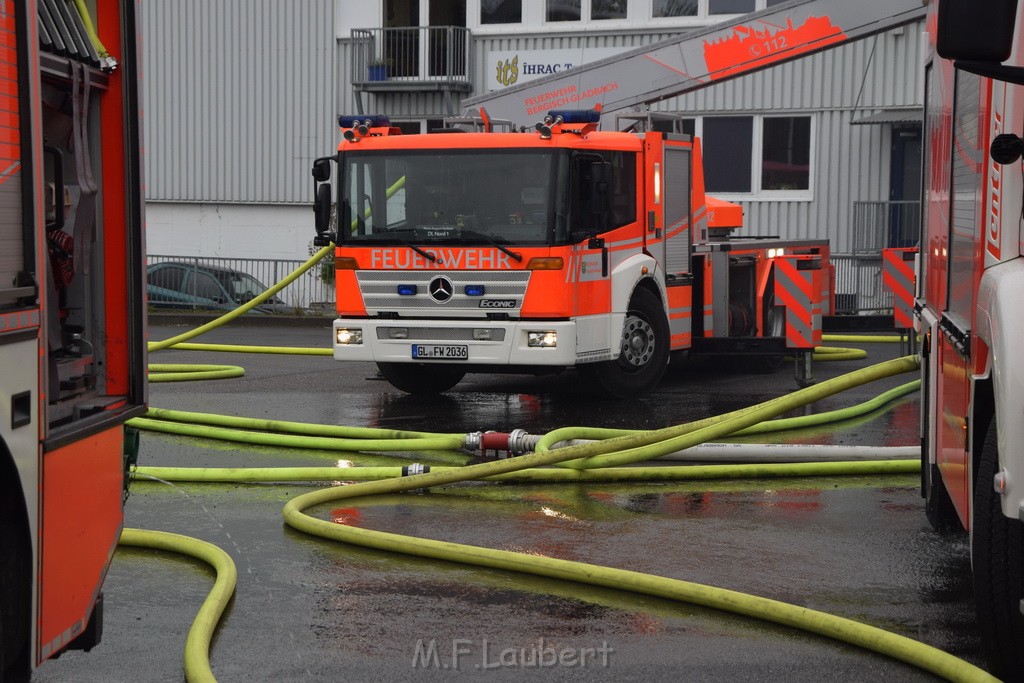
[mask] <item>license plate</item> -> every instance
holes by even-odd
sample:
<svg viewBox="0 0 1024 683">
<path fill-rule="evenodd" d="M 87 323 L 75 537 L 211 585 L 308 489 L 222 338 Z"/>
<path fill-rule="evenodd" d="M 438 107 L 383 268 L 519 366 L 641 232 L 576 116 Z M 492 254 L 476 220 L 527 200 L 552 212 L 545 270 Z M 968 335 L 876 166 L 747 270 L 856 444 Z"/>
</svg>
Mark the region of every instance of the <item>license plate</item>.
<svg viewBox="0 0 1024 683">
<path fill-rule="evenodd" d="M 424 345 L 414 344 L 412 347 L 412 359 L 459 360 L 468 360 L 468 345 Z"/>
</svg>

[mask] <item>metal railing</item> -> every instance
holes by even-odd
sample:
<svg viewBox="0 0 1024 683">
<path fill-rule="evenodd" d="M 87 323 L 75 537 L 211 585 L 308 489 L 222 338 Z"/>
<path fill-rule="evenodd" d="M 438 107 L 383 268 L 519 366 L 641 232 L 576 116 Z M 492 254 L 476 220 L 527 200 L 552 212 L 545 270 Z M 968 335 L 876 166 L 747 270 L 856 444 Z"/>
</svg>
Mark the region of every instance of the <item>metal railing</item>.
<svg viewBox="0 0 1024 683">
<path fill-rule="evenodd" d="M 252 292 L 246 287 L 231 288 L 232 282 L 252 283 L 239 275 L 246 275 L 256 280 L 252 287 L 259 294 L 286 277 L 305 262 L 301 259 L 269 259 L 223 258 L 159 255 L 147 255 L 147 291 L 150 308 L 188 310 L 231 309 L 252 298 Z M 333 314 L 335 299 L 333 260 L 330 254 L 277 294 L 262 310 L 277 313 L 298 313 L 311 312 Z"/>
<path fill-rule="evenodd" d="M 843 254 L 830 254 L 830 260 L 835 270 L 835 311 L 836 315 L 877 314 L 891 314 L 893 309 L 893 294 L 882 285 L 882 257 L 880 251 L 875 253 Z"/>
<path fill-rule="evenodd" d="M 883 248 L 892 247 L 912 247 L 918 243 L 921 223 L 921 208 L 919 200 L 905 200 L 901 201 L 854 201 L 852 229 L 853 253 L 880 253 Z"/>
<path fill-rule="evenodd" d="M 467 28 L 454 26 L 414 27 L 352 29 L 354 46 L 351 64 L 351 80 L 354 86 L 364 88 L 397 89 L 440 86 L 468 92 L 471 88 L 470 51 L 471 34 Z"/>
</svg>

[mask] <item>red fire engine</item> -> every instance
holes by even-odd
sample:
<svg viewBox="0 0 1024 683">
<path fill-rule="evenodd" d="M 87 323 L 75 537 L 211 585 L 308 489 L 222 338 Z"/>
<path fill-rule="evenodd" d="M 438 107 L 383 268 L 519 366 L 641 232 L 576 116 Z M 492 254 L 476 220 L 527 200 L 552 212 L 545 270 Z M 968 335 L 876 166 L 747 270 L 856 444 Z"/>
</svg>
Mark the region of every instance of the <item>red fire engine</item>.
<svg viewBox="0 0 1024 683">
<path fill-rule="evenodd" d="M 336 157 L 315 162 L 319 242 L 336 241 L 337 319 L 334 323 L 334 355 L 337 360 L 376 362 L 383 376 L 399 389 L 416 394 L 448 390 L 468 372 L 553 372 L 574 366 L 606 394 L 621 397 L 647 392 L 659 382 L 673 352 L 747 354 L 771 368 L 786 353 L 796 353 L 799 379 L 809 379 L 810 351 L 820 342 L 822 314 L 830 312 L 830 272 L 827 241 L 742 237 L 731 234 L 743 223 L 740 206 L 705 197 L 699 139 L 658 132 L 611 132 L 598 130 L 598 110 L 553 110 L 533 131 L 495 132 L 485 113 L 457 122 L 477 129 L 452 128 L 436 133 L 404 136 L 382 116 L 341 117 L 344 137 Z M 331 160 L 338 164 L 337 232 L 328 234 Z"/>
<path fill-rule="evenodd" d="M 632 123 L 630 133 L 597 130 L 595 109 L 626 111 L 912 22 L 924 15 L 921 0 L 794 0 L 573 69 L 468 98 L 461 105 L 470 114 L 448 134 L 403 135 L 382 116 L 342 117 L 345 138 L 336 156 L 315 162 L 319 245 L 336 241 L 338 319 L 333 330 L 336 359 L 376 361 L 384 377 L 401 390 L 418 393 L 444 391 L 472 371 L 551 372 L 574 366 L 607 394 L 626 396 L 645 392 L 658 382 L 672 353 L 745 354 L 755 365 L 771 368 L 787 353 L 796 355 L 798 381 L 810 380 L 810 350 L 820 338 L 820 317 L 831 312 L 831 270 L 826 242 L 744 237 L 730 234 L 743 224 L 740 207 L 704 196 L 699 141 Z M 483 107 L 495 117 L 525 125 L 547 116 L 537 129 L 498 132 Z M 328 182 L 335 161 L 340 178 L 336 201 Z M 332 200 L 337 202 L 337 228 L 329 228 Z"/>
<path fill-rule="evenodd" d="M 1018 135 L 1024 115 L 1024 22 L 1016 0 L 999 0 L 980 6 L 968 0 L 932 2 L 927 23 L 932 51 L 926 62 L 925 193 L 923 232 L 920 247 L 916 308 L 922 344 L 922 407 L 923 487 L 929 519 L 939 528 L 958 525 L 971 531 L 972 565 L 979 622 L 993 672 L 1009 680 L 1024 679 L 1024 459 L 1020 445 L 1024 443 L 1024 357 L 1016 346 L 1024 332 L 1020 304 L 1024 291 L 1024 264 L 1021 226 L 1023 182 L 1019 166 L 1024 143 Z"/>
<path fill-rule="evenodd" d="M 20 677 L 66 648 L 89 648 L 99 640 L 102 626 L 102 597 L 100 589 L 122 527 L 126 470 L 138 443 L 125 433 L 124 420 L 145 410 L 142 206 L 139 146 L 135 5 L 129 1 L 99 0 L 91 17 L 82 3 L 2 0 L 0 7 L 0 49 L 2 53 L 0 169 L 0 674 Z M 102 46 L 110 46 L 120 65 Z"/>
</svg>

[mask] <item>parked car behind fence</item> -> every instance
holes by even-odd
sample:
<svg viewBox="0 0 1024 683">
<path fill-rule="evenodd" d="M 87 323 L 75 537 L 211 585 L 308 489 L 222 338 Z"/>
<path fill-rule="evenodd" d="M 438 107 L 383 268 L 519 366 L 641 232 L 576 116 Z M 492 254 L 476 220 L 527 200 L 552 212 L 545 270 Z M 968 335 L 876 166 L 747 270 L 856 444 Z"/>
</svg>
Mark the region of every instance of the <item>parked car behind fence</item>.
<svg viewBox="0 0 1024 683">
<path fill-rule="evenodd" d="M 251 300 L 296 269 L 303 261 L 240 259 L 223 259 L 163 256 L 148 256 L 147 289 L 150 307 L 157 309 L 220 310 L 233 309 Z M 304 310 L 332 310 L 334 297 L 333 284 L 321 281 L 318 268 L 314 268 L 301 276 L 272 298 L 253 310 L 263 313 L 294 313 Z"/>
</svg>

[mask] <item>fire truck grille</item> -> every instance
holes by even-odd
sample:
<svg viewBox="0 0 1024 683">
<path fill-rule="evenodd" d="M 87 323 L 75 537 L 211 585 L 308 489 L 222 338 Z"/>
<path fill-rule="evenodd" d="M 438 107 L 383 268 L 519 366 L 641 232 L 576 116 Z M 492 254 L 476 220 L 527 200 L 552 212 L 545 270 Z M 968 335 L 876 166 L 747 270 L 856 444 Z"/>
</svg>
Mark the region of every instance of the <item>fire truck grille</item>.
<svg viewBox="0 0 1024 683">
<path fill-rule="evenodd" d="M 484 317 L 487 313 L 498 312 L 517 315 L 521 308 L 532 271 L 357 271 L 356 276 L 367 312 L 372 315 L 384 311 L 394 311 L 406 315 L 422 314 L 429 315 L 453 315 L 465 317 Z M 416 294 L 399 294 L 400 290 L 408 290 L 411 286 L 415 287 Z M 466 293 L 475 290 L 484 292 L 479 295 Z M 448 282 L 436 282 L 440 278 Z M 431 295 L 432 283 L 435 293 Z"/>
<path fill-rule="evenodd" d="M 396 329 L 405 331 L 408 337 L 401 337 L 401 339 L 432 341 L 467 341 L 480 340 L 475 336 L 477 328 L 455 328 L 415 327 L 377 327 L 377 338 L 383 340 L 390 340 L 395 338 L 391 331 Z M 498 328 L 482 328 L 488 330 L 491 335 L 486 337 L 486 341 L 502 342 L 505 338 L 505 330 Z"/>
</svg>

